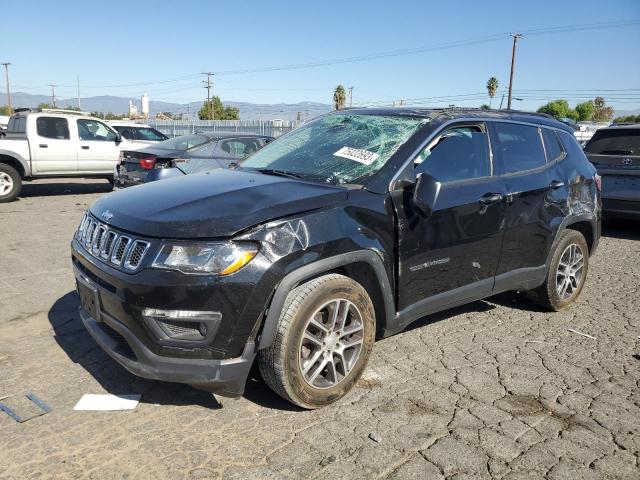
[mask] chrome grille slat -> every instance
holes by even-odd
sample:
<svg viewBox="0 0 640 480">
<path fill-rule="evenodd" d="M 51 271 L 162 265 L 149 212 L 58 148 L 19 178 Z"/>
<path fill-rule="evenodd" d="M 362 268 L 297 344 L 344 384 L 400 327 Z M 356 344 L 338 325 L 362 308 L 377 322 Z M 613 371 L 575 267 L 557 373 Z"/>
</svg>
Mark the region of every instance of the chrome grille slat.
<svg viewBox="0 0 640 480">
<path fill-rule="evenodd" d="M 151 246 L 151 242 L 126 235 L 95 219 L 88 212 L 82 219 L 75 236 L 77 240 L 90 255 L 111 266 L 131 272 L 138 270 Z"/>
</svg>

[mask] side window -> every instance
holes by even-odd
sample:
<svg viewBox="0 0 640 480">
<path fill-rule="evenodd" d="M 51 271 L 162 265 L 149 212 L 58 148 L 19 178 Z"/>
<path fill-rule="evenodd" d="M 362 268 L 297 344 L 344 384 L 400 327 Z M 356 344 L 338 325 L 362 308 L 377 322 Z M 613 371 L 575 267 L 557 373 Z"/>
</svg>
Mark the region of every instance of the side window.
<svg viewBox="0 0 640 480">
<path fill-rule="evenodd" d="M 560 134 L 560 138 L 567 154 L 573 158 L 579 158 L 586 159 L 585 153 L 574 136 L 567 132 L 562 131 Z"/>
<path fill-rule="evenodd" d="M 546 165 L 546 159 L 541 137 L 538 127 L 504 122 L 495 122 L 494 127 L 497 138 L 494 146 L 494 150 L 500 159 L 501 165 L 501 173 L 505 174 L 529 170 Z"/>
<path fill-rule="evenodd" d="M 556 133 L 552 129 L 543 128 L 542 131 L 545 148 L 547 155 L 547 160 L 550 162 L 554 161 L 561 157 L 564 153 L 560 144 Z"/>
<path fill-rule="evenodd" d="M 140 127 L 142 128 L 135 128 L 135 133 L 136 139 L 140 140 L 153 141 L 162 141 L 166 139 L 160 132 L 152 128 Z"/>
<path fill-rule="evenodd" d="M 26 116 L 12 116 L 9 120 L 7 128 L 7 133 L 26 133 Z"/>
<path fill-rule="evenodd" d="M 88 141 L 116 141 L 116 134 L 104 124 L 96 120 L 78 119 L 77 121 L 79 136 L 81 140 Z"/>
<path fill-rule="evenodd" d="M 70 139 L 68 124 L 67 120 L 65 118 L 53 117 L 38 117 L 36 120 L 37 135 L 41 137 L 55 139 Z"/>
<path fill-rule="evenodd" d="M 220 147 L 223 153 L 235 158 L 243 158 L 260 149 L 260 144 L 258 139 L 248 138 L 240 138 L 236 139 L 225 140 L 220 142 Z"/>
<path fill-rule="evenodd" d="M 419 154 L 415 161 L 417 173 L 426 172 L 441 182 L 448 182 L 491 176 L 491 167 L 489 157 L 489 149 L 487 133 L 479 125 L 454 127 L 447 129 L 427 145 Z"/>
</svg>

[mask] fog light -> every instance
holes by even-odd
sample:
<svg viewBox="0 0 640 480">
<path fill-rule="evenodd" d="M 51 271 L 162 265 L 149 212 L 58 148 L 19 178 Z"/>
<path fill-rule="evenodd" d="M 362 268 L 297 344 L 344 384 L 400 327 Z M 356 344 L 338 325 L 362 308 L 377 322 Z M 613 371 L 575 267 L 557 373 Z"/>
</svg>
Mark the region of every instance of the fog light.
<svg viewBox="0 0 640 480">
<path fill-rule="evenodd" d="M 204 344 L 210 342 L 215 334 L 219 325 L 221 318 L 221 313 L 212 311 L 168 310 L 154 309 L 148 308 L 143 310 L 142 315 L 146 325 L 155 333 L 161 344 L 170 344 L 178 342 L 200 343 Z"/>
</svg>

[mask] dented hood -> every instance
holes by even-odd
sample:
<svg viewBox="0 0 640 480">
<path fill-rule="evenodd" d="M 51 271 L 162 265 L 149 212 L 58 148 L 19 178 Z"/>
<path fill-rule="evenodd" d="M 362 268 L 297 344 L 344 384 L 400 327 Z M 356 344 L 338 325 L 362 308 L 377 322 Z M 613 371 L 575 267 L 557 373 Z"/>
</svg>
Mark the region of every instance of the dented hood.
<svg viewBox="0 0 640 480">
<path fill-rule="evenodd" d="M 190 175 L 146 184 L 125 189 L 106 196 L 94 203 L 89 211 L 101 221 L 119 229 L 145 236 L 179 239 L 229 237 L 245 229 L 261 223 L 305 211 L 321 208 L 344 201 L 347 197 L 347 190 L 341 187 L 313 183 L 282 177 L 244 171 L 219 169 L 207 173 Z"/>
</svg>

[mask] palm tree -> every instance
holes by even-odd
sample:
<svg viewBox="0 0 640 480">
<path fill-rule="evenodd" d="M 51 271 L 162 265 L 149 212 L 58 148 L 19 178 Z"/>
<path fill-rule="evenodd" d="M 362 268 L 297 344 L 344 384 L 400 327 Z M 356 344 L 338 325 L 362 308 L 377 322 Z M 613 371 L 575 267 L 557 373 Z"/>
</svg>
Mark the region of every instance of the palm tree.
<svg viewBox="0 0 640 480">
<path fill-rule="evenodd" d="M 487 82 L 486 87 L 490 98 L 490 102 L 489 106 L 491 109 L 491 104 L 492 100 L 496 93 L 499 86 L 499 83 L 497 79 L 498 78 L 491 76 Z"/>
<path fill-rule="evenodd" d="M 342 85 L 338 85 L 335 90 L 333 96 L 333 102 L 335 110 L 340 110 L 344 108 L 346 100 L 346 94 L 345 89 Z"/>
</svg>

